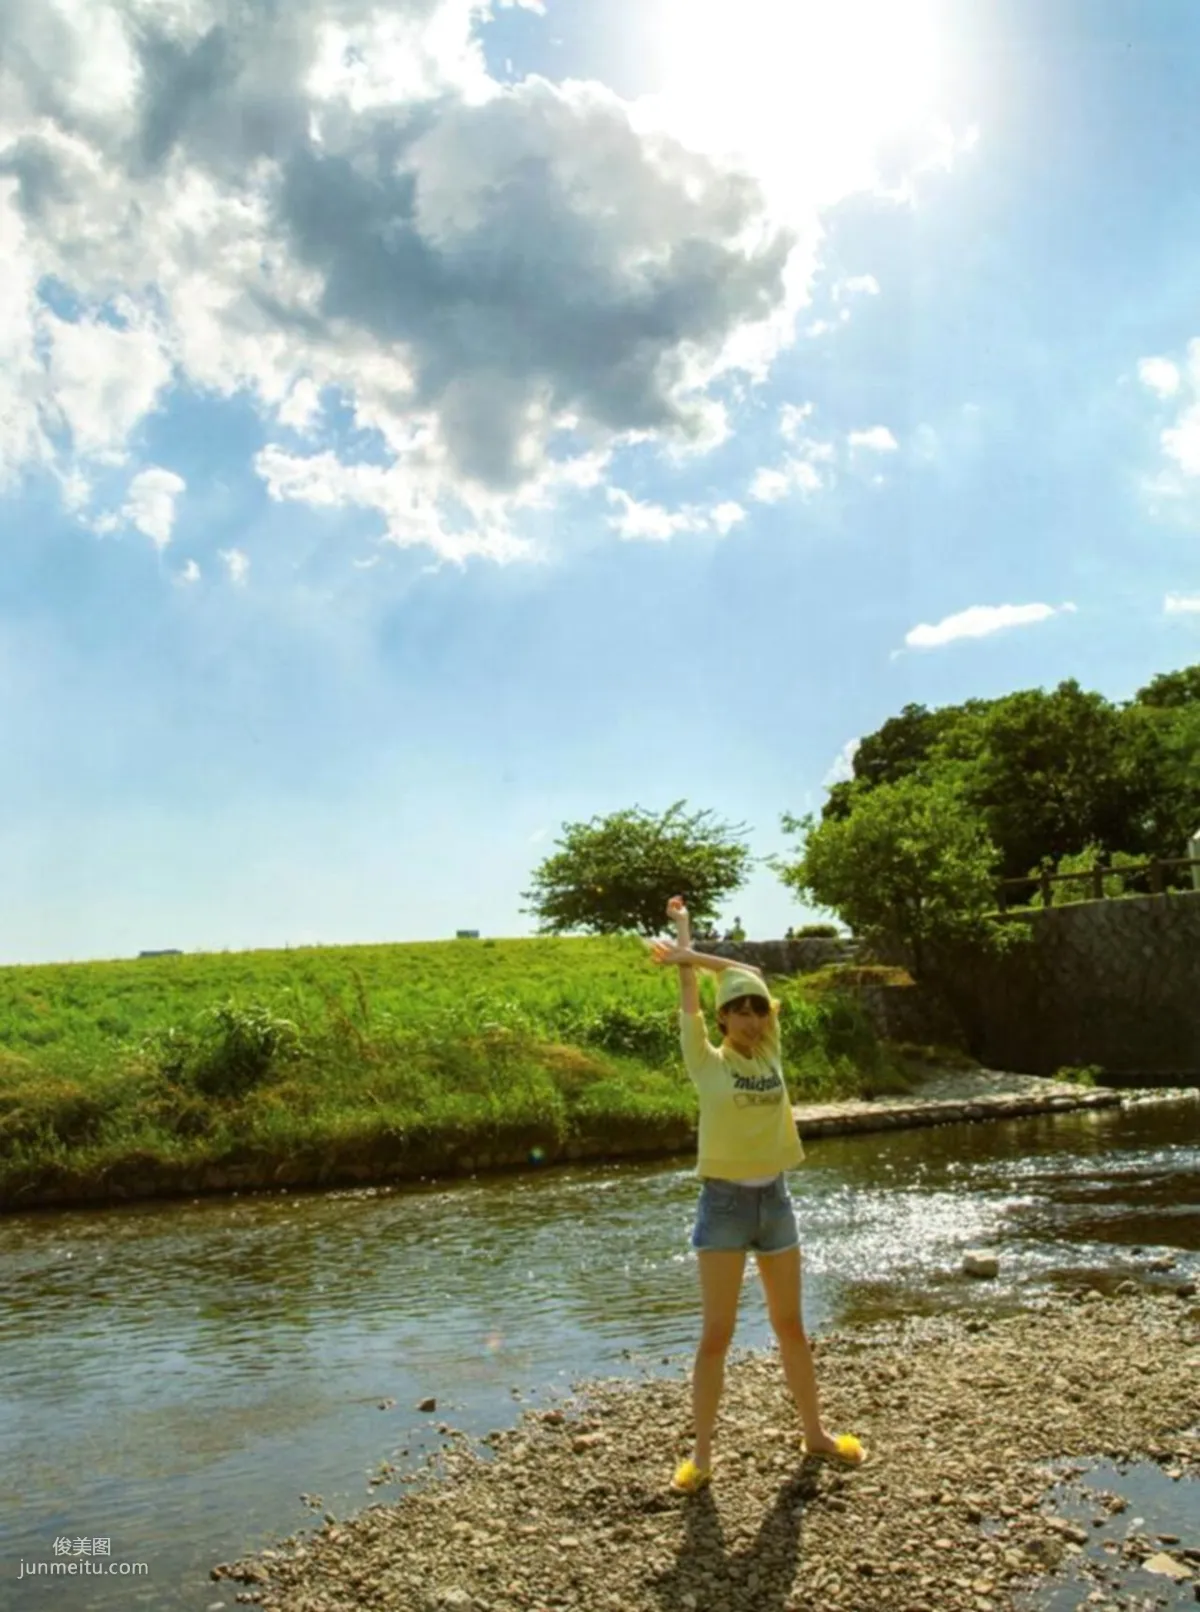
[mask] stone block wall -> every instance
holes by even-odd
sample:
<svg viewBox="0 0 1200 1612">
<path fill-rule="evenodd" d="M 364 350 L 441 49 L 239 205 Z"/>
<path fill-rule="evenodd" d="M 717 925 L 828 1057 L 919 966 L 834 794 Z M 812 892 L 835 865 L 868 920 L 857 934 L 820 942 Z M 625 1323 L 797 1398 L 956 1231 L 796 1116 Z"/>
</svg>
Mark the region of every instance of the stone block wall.
<svg viewBox="0 0 1200 1612">
<path fill-rule="evenodd" d="M 881 1037 L 894 1041 L 959 1048 L 965 1046 L 965 1037 L 956 1017 L 938 993 L 925 985 L 887 983 L 869 978 L 851 987 L 865 1008 Z M 856 940 L 812 937 L 789 941 L 697 942 L 700 951 L 744 961 L 762 968 L 770 975 L 794 975 L 814 972 L 830 964 L 853 965 L 861 959 Z"/>
<path fill-rule="evenodd" d="M 695 940 L 695 946 L 703 953 L 746 961 L 771 973 L 789 975 L 816 971 L 828 964 L 852 962 L 857 954 L 857 945 L 853 940 L 829 937 L 809 937 L 793 940 L 771 940 L 734 942 Z"/>
<path fill-rule="evenodd" d="M 1145 1077 L 1193 1076 L 1200 1071 L 1200 892 L 1175 892 L 1163 895 L 1076 903 L 1011 919 L 1031 925 L 1032 943 L 1005 957 L 954 955 L 931 958 L 931 970 L 963 1025 L 969 1050 L 989 1067 L 1046 1075 L 1064 1066 L 1097 1065 L 1115 1075 Z"/>
</svg>

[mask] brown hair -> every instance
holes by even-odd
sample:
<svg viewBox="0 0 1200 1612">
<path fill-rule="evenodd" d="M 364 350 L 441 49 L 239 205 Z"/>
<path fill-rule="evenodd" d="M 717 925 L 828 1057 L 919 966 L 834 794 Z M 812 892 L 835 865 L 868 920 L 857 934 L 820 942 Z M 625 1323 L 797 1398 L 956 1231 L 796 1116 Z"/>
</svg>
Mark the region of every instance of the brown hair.
<svg viewBox="0 0 1200 1612">
<path fill-rule="evenodd" d="M 727 1011 L 734 1001 L 742 1000 L 736 997 L 718 1009 L 716 1013 L 716 1023 L 723 1041 L 727 1035 L 728 1031 L 726 1019 Z M 769 1016 L 778 1017 L 780 1002 L 773 997 L 769 997 L 770 1012 Z"/>
</svg>

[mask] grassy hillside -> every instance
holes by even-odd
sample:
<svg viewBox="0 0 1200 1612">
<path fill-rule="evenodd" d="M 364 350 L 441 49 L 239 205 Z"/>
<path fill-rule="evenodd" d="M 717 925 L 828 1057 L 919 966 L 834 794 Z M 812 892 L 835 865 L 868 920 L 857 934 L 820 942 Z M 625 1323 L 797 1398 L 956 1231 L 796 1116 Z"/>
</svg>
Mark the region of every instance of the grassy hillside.
<svg viewBox="0 0 1200 1612">
<path fill-rule="evenodd" d="M 555 1148 L 574 1138 L 651 1132 L 688 1121 L 695 1104 L 677 1052 L 677 975 L 657 969 L 637 940 L 531 939 L 264 951 L 0 969 L 0 1204 L 35 1201 L 55 1184 L 111 1181 L 119 1191 L 131 1176 L 192 1177 L 203 1167 L 237 1167 L 271 1180 L 284 1165 L 291 1180 L 335 1179 L 341 1165 L 407 1157 L 414 1166 L 447 1150 L 489 1163 L 541 1142 Z M 797 1098 L 856 1094 L 895 1083 L 893 1066 L 853 1001 L 779 980 L 789 1086 Z"/>
</svg>

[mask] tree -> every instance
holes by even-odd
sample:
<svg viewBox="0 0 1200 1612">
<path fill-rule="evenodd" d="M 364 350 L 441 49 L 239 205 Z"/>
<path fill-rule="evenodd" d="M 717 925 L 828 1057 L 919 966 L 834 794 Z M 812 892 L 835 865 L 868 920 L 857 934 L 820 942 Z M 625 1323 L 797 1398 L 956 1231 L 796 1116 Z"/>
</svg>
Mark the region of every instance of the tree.
<svg viewBox="0 0 1200 1612">
<path fill-rule="evenodd" d="M 1058 863 L 1044 870 L 1060 875 L 1101 872 L 1100 887 L 1106 898 L 1119 897 L 1129 892 L 1124 870 L 1144 867 L 1143 859 L 1124 852 L 1108 853 L 1093 843 L 1078 854 L 1061 858 Z M 1054 907 L 1096 899 L 1095 879 L 1065 879 L 1052 886 L 1051 900 Z M 1044 897 L 1040 888 L 1031 895 L 1029 905 L 1036 909 L 1045 907 Z M 1031 870 L 1030 879 L 1037 879 L 1043 868 Z"/>
<path fill-rule="evenodd" d="M 664 927 L 666 902 L 675 893 L 684 896 L 695 927 L 713 922 L 721 905 L 746 882 L 751 855 L 747 846 L 734 836 L 746 833 L 745 827 L 708 823 L 709 811 L 685 816 L 681 799 L 659 817 L 634 807 L 583 823 L 565 824 L 555 852 L 533 874 L 533 888 L 521 893 L 532 905 L 521 910 L 537 917 L 539 933 L 555 935 L 581 929 L 594 934 L 639 933 L 652 936 Z"/>
<path fill-rule="evenodd" d="M 957 759 L 974 751 L 979 714 L 986 710 L 987 702 L 972 700 L 959 705 L 930 710 L 921 704 L 908 703 L 897 717 L 887 719 L 878 730 L 861 738 L 852 761 L 852 778 L 832 785 L 822 811 L 822 818 L 848 817 L 858 796 L 868 790 L 926 770 L 932 760 Z"/>
<path fill-rule="evenodd" d="M 1152 855 L 1168 859 L 1188 855 L 1188 841 L 1200 826 L 1200 701 L 1157 707 L 1132 703 L 1122 714 L 1131 733 L 1131 743 L 1136 750 L 1152 755 L 1156 782 L 1147 821 L 1145 850 Z M 1174 882 L 1190 884 L 1190 874 L 1175 874 Z"/>
<path fill-rule="evenodd" d="M 849 817 L 816 823 L 811 813 L 800 819 L 784 814 L 784 832 L 805 834 L 800 856 L 790 863 L 781 858 L 768 859 L 782 880 L 801 897 L 832 910 L 862 938 L 901 945 L 912 956 L 914 973 L 920 974 L 930 944 L 969 935 L 978 937 L 992 929 L 984 916 L 995 908 L 995 872 L 999 853 L 958 781 L 935 769 L 925 775 L 913 773 L 862 793 Z"/>
<path fill-rule="evenodd" d="M 1039 862 L 1077 853 L 1090 842 L 1109 850 L 1145 850 L 1147 819 L 1160 778 L 1150 748 L 1130 744 L 1131 733 L 1121 711 L 1098 693 L 1084 692 L 1075 680 L 1066 680 L 1050 693 L 1043 690 L 1022 691 L 994 702 L 985 719 L 981 752 L 969 778 L 968 792 L 1002 854 L 1005 877 L 1020 877 Z"/>
<path fill-rule="evenodd" d="M 1157 674 L 1148 685 L 1137 691 L 1134 703 L 1159 708 L 1176 708 L 1188 705 L 1200 705 L 1200 663 L 1168 673 Z"/>
<path fill-rule="evenodd" d="M 1200 713 L 1200 704 L 1169 711 L 1138 704 L 1123 709 L 1069 679 L 1052 691 L 1024 690 L 990 701 L 973 700 L 933 711 L 911 704 L 862 740 L 854 758 L 854 778 L 831 789 L 822 817 L 848 818 L 872 789 L 918 774 L 926 779 L 941 773 L 958 780 L 999 850 L 1004 877 L 1022 878 L 1030 867 L 1077 853 L 1090 842 L 1108 851 L 1164 855 L 1179 819 L 1189 790 L 1177 764 L 1171 774 L 1165 724 Z"/>
</svg>

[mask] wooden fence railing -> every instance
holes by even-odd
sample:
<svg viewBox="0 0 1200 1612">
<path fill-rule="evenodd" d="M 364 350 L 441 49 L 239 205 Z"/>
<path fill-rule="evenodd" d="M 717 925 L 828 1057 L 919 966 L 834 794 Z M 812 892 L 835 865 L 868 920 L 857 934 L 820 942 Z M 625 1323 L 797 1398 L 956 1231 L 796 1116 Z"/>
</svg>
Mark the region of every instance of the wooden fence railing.
<svg viewBox="0 0 1200 1612">
<path fill-rule="evenodd" d="M 1044 907 L 1053 906 L 1053 891 L 1056 884 L 1082 881 L 1090 884 L 1092 899 L 1112 899 L 1105 888 L 1105 881 L 1114 877 L 1124 881 L 1146 877 L 1149 894 L 1162 894 L 1166 886 L 1166 871 L 1175 868 L 1191 868 L 1195 882 L 1195 869 L 1200 866 L 1200 857 L 1183 857 L 1168 859 L 1157 858 L 1117 868 L 1098 867 L 1074 873 L 1047 873 L 999 881 L 997 888 L 997 910 L 1003 914 L 1011 905 L 1027 906 L 1032 893 L 1039 889 Z M 1018 889 L 1027 893 L 1024 901 L 1014 902 L 1008 899 L 1006 891 Z"/>
</svg>

